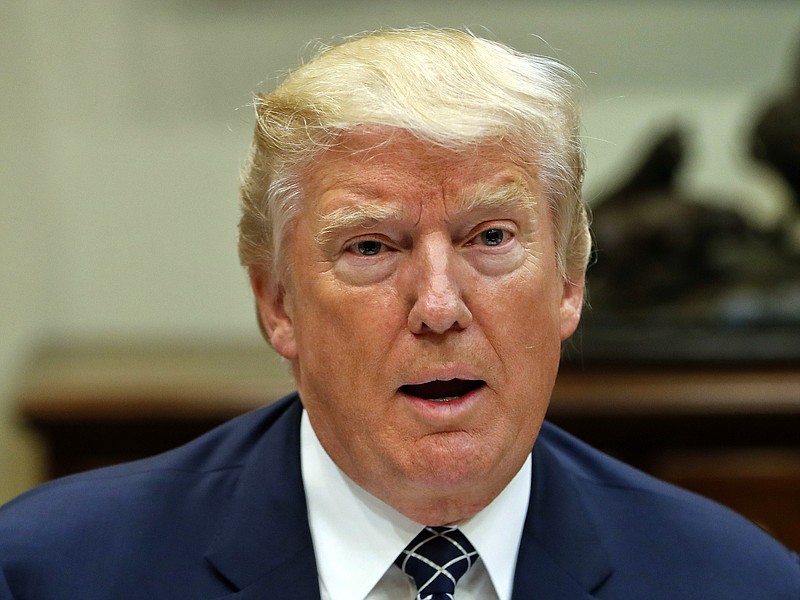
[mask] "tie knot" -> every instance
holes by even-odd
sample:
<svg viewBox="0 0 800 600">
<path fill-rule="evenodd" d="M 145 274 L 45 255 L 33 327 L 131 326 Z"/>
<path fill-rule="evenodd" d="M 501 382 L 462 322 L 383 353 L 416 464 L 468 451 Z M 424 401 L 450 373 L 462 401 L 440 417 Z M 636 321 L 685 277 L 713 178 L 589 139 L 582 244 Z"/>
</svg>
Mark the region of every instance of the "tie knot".
<svg viewBox="0 0 800 600">
<path fill-rule="evenodd" d="M 413 578 L 418 588 L 417 600 L 436 600 L 453 599 L 456 583 L 479 558 L 474 548 L 463 534 L 456 527 L 425 527 L 403 551 L 395 562 L 402 570 Z"/>
</svg>

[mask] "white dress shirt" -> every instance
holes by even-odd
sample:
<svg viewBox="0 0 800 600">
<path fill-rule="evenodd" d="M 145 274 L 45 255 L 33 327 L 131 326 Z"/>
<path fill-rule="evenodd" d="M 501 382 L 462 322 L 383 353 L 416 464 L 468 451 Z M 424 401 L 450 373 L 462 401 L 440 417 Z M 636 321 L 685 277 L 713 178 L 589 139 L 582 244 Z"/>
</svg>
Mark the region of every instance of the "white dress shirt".
<svg viewBox="0 0 800 600">
<path fill-rule="evenodd" d="M 322 600 L 411 600 L 416 592 L 412 581 L 392 562 L 418 533 L 424 525 L 412 521 L 361 488 L 338 468 L 322 447 L 304 410 L 301 426 L 301 465 Z M 530 495 L 531 475 L 531 459 L 530 455 L 517 475 L 494 501 L 474 517 L 457 524 L 482 557 L 458 583 L 456 590 L 456 600 L 510 600 L 517 556 Z"/>
</svg>

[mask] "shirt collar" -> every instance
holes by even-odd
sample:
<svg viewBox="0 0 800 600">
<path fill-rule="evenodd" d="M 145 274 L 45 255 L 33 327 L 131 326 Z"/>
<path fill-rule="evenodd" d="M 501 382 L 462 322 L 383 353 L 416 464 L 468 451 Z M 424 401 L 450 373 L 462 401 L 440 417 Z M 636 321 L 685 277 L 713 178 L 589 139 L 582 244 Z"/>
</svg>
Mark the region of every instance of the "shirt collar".
<svg viewBox="0 0 800 600">
<path fill-rule="evenodd" d="M 364 598 L 382 577 L 398 555 L 419 532 L 422 525 L 411 520 L 361 488 L 337 467 L 322 447 L 304 410 L 301 425 L 301 467 L 308 508 L 309 522 L 320 579 L 332 600 Z M 510 600 L 517 557 L 531 490 L 531 458 L 529 455 L 520 471 L 495 500 L 479 513 L 459 525 L 481 556 L 500 600 Z"/>
</svg>

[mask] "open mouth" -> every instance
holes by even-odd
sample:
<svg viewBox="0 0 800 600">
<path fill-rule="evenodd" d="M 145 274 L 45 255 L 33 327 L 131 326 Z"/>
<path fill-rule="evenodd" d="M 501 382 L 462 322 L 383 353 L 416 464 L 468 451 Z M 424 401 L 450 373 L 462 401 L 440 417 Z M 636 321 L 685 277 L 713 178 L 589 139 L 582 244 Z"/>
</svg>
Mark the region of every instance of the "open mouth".
<svg viewBox="0 0 800 600">
<path fill-rule="evenodd" d="M 485 385 L 484 380 L 472 380 L 453 379 L 444 381 L 438 380 L 416 385 L 405 385 L 400 387 L 400 391 L 408 395 L 436 402 L 447 402 L 458 398 Z"/>
</svg>

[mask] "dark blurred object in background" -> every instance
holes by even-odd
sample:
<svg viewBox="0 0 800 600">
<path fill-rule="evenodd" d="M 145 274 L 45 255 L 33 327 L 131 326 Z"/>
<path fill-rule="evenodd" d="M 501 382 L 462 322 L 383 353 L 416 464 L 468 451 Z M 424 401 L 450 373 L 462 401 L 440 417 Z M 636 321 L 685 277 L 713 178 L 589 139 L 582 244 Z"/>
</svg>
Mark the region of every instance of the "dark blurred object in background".
<svg viewBox="0 0 800 600">
<path fill-rule="evenodd" d="M 795 71 L 787 91 L 768 103 L 756 123 L 753 133 L 751 150 L 753 155 L 757 160 L 776 171 L 787 183 L 793 194 L 796 208 L 800 209 L 800 53 L 799 51 L 795 63 Z"/>
<path fill-rule="evenodd" d="M 680 169 L 684 162 L 686 142 L 681 131 L 675 128 L 658 138 L 629 178 L 615 191 L 599 199 L 593 215 L 593 228 L 595 236 L 596 263 L 590 271 L 590 299 L 593 306 L 607 310 L 628 312 L 640 309 L 674 305 L 694 290 L 712 283 L 717 284 L 730 276 L 731 266 L 717 259 L 719 248 L 727 246 L 740 246 L 751 233 L 742 218 L 732 211 L 706 206 L 678 191 L 675 184 Z"/>
<path fill-rule="evenodd" d="M 593 215 L 596 261 L 588 273 L 589 306 L 581 326 L 581 334 L 566 354 L 568 359 L 590 362 L 607 361 L 650 362 L 716 361 L 721 362 L 792 362 L 800 359 L 800 55 L 788 90 L 765 103 L 765 108 L 754 119 L 751 143 L 752 156 L 785 180 L 794 201 L 775 224 L 767 228 L 754 225 L 732 207 L 743 204 L 727 197 L 698 197 L 676 185 L 685 165 L 688 145 L 686 133 L 676 126 L 656 137 L 629 176 L 615 190 L 596 200 Z"/>
<path fill-rule="evenodd" d="M 729 199 L 696 197 L 679 189 L 676 182 L 686 154 L 686 136 L 677 126 L 658 137 L 629 178 L 610 194 L 598 199 L 593 215 L 596 261 L 589 273 L 589 304 L 600 313 L 620 316 L 737 325 L 761 323 L 800 323 L 800 256 L 787 241 L 783 226 L 787 220 L 772 229 L 757 228 L 729 206 L 736 205 Z"/>
</svg>

